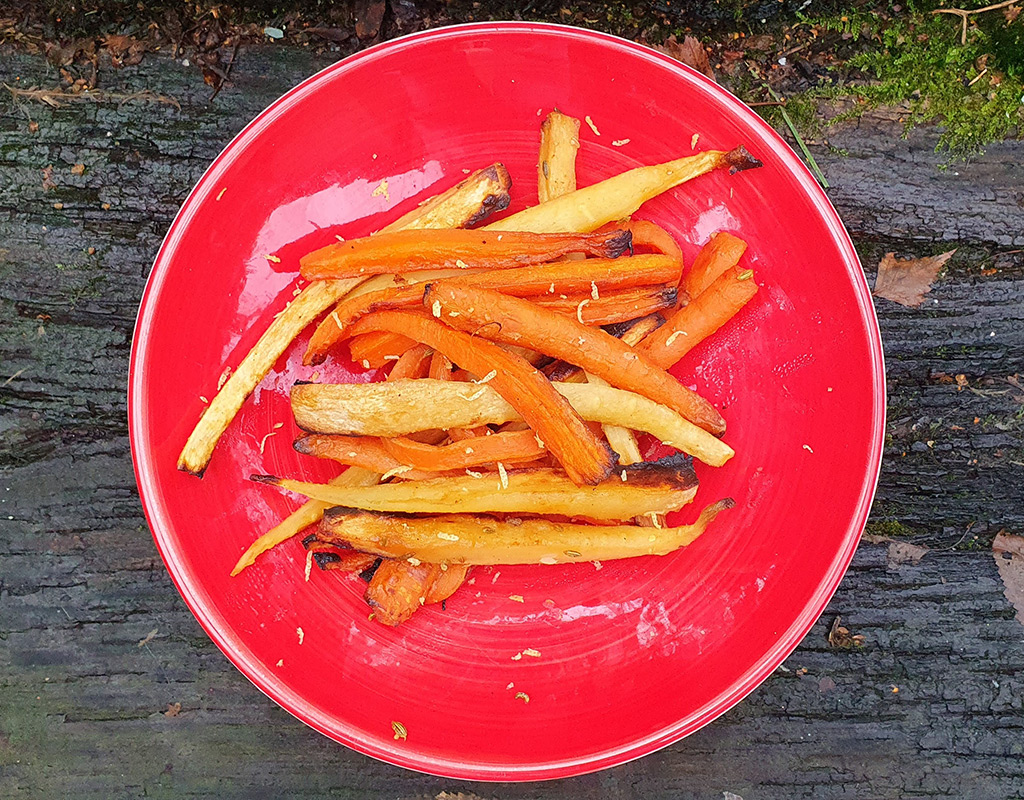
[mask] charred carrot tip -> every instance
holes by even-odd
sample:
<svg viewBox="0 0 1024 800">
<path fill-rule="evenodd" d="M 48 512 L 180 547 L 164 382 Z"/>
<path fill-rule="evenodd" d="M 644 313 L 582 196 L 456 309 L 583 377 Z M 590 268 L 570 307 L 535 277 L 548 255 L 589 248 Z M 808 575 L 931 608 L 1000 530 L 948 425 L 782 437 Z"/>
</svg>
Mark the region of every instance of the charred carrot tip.
<svg viewBox="0 0 1024 800">
<path fill-rule="evenodd" d="M 281 479 L 276 476 L 259 474 L 251 474 L 249 479 L 254 482 L 263 484 L 274 485 L 280 485 Z"/>
<path fill-rule="evenodd" d="M 725 154 L 726 163 L 730 166 L 730 174 L 734 174 L 741 171 L 749 169 L 762 167 L 763 163 L 748 152 L 744 146 L 740 146 Z"/>
</svg>

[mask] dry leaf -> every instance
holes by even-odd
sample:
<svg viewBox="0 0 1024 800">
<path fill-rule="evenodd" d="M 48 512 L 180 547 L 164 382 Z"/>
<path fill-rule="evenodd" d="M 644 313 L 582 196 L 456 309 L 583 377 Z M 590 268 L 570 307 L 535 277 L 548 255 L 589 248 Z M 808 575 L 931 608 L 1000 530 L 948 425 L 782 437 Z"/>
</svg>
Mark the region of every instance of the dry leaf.
<svg viewBox="0 0 1024 800">
<path fill-rule="evenodd" d="M 80 176 L 84 174 L 85 170 L 85 165 L 81 163 L 76 163 L 78 164 L 73 165 L 70 170 L 73 175 Z"/>
<path fill-rule="evenodd" d="M 865 639 L 864 635 L 851 635 L 848 628 L 841 626 L 841 617 L 837 616 L 833 621 L 827 638 L 830 645 L 837 648 L 846 649 L 850 649 L 863 646 Z"/>
<path fill-rule="evenodd" d="M 380 31 L 386 8 L 385 0 L 356 0 L 354 14 L 356 18 L 355 29 L 358 38 L 365 41 L 376 37 Z"/>
<path fill-rule="evenodd" d="M 999 573 L 1004 585 L 1004 593 L 1007 599 L 1016 610 L 1016 619 L 1024 625 L 1024 536 L 1011 535 L 1001 530 L 996 536 L 993 542 L 993 553 Z"/>
<path fill-rule="evenodd" d="M 655 48 L 659 50 L 714 80 L 715 76 L 710 64 L 707 53 L 699 41 L 695 37 L 687 35 L 680 44 L 674 35 L 666 40 L 664 44 Z"/>
<path fill-rule="evenodd" d="M 1007 24 L 1013 23 L 1017 19 L 1021 12 L 1021 7 L 1015 5 L 1011 5 L 1003 9 L 1003 14 Z"/>
<path fill-rule="evenodd" d="M 141 62 L 146 48 L 145 44 L 130 36 L 112 34 L 104 37 L 104 45 L 109 53 L 112 65 L 116 68 L 135 65 Z"/>
<path fill-rule="evenodd" d="M 879 266 L 874 291 L 874 295 L 888 299 L 908 307 L 916 307 L 920 306 L 939 272 L 956 251 L 953 250 L 940 255 L 915 259 L 897 260 L 892 252 L 885 254 Z"/>
<path fill-rule="evenodd" d="M 480 796 L 472 793 L 466 793 L 460 792 L 454 793 L 450 793 L 446 791 L 442 791 L 435 796 L 435 800 L 484 800 Z"/>
<path fill-rule="evenodd" d="M 53 169 L 52 165 L 49 165 L 41 170 L 43 175 L 42 186 L 43 190 L 47 191 L 55 187 L 56 185 L 52 178 L 53 173 Z"/>
<path fill-rule="evenodd" d="M 887 564 L 890 569 L 905 564 L 918 564 L 927 552 L 929 552 L 929 548 L 912 544 L 908 542 L 898 541 L 892 541 L 889 545 L 887 555 Z"/>
<path fill-rule="evenodd" d="M 167 710 L 163 712 L 164 716 L 169 717 L 174 717 L 178 716 L 181 711 L 182 707 L 181 702 L 177 702 L 173 703 L 169 703 L 167 706 Z"/>
</svg>

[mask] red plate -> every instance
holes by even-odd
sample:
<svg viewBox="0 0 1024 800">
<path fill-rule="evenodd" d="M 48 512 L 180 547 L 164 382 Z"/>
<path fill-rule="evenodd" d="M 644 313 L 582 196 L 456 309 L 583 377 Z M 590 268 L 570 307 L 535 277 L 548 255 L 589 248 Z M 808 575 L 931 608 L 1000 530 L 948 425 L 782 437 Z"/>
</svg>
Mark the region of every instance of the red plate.
<svg viewBox="0 0 1024 800">
<path fill-rule="evenodd" d="M 452 777 L 493 780 L 527 780 L 575 775 L 621 763 L 677 741 L 729 709 L 763 680 L 791 652 L 824 608 L 853 554 L 866 519 L 879 469 L 884 427 L 884 377 L 879 333 L 862 271 L 841 221 L 801 162 L 773 131 L 729 93 L 668 57 L 610 36 L 557 26 L 504 23 L 442 29 L 381 45 L 335 65 L 294 89 L 248 126 L 216 160 L 182 207 L 157 258 L 140 310 L 132 356 L 129 405 L 136 474 L 153 535 L 179 591 L 212 639 L 257 686 L 302 721 L 354 749 L 398 765 Z M 730 229 L 751 243 L 746 260 L 763 288 L 737 320 L 680 364 L 676 372 L 722 408 L 737 455 L 724 469 L 698 468 L 703 503 L 731 495 L 737 502 L 706 537 L 672 556 L 593 565 L 484 568 L 441 609 L 429 606 L 397 630 L 370 621 L 358 578 L 317 571 L 304 583 L 302 545 L 289 541 L 233 580 L 227 574 L 246 545 L 298 505 L 298 499 L 246 480 L 254 472 L 322 480 L 330 469 L 294 453 L 287 392 L 293 381 L 313 374 L 298 364 L 304 341 L 283 357 L 228 430 L 202 480 L 177 472 L 176 456 L 226 366 L 236 364 L 292 293 L 298 256 L 315 242 L 367 233 L 473 170 L 500 158 L 514 177 L 515 208 L 533 200 L 540 115 L 554 107 L 594 123 L 583 126 L 578 164 L 581 186 L 638 165 L 664 161 L 704 148 L 727 149 L 741 143 L 766 163 L 761 170 L 705 176 L 646 205 L 642 213 L 675 233 L 690 259 L 714 230 Z M 363 381 L 373 376 L 337 366 L 330 377 Z M 408 740 L 394 739 L 392 721 L 405 725 Z M 513 657 L 531 647 L 540 657 Z"/>
</svg>

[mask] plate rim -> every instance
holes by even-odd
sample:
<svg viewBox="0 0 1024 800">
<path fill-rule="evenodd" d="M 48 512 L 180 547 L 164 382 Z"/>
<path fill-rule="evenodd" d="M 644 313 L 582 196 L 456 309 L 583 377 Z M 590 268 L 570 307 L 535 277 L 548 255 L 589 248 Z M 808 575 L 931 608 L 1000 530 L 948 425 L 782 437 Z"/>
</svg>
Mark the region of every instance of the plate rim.
<svg viewBox="0 0 1024 800">
<path fill-rule="evenodd" d="M 802 161 L 779 134 L 730 92 L 682 63 L 647 46 L 604 32 L 551 23 L 505 21 L 461 24 L 412 33 L 370 47 L 323 68 L 279 97 L 238 132 L 213 160 L 182 203 L 159 248 L 140 301 L 133 332 L 128 379 L 127 403 L 131 452 L 140 501 L 154 541 L 175 586 L 196 620 L 229 661 L 260 691 L 301 722 L 346 747 L 393 765 L 441 777 L 486 781 L 535 781 L 577 776 L 630 762 L 685 738 L 728 711 L 764 682 L 795 649 L 824 612 L 853 558 L 869 514 L 881 472 L 886 414 L 886 376 L 880 328 L 863 269 L 850 237 L 832 203 Z M 328 728 L 325 718 L 338 722 L 332 715 L 311 714 L 300 694 L 291 689 L 255 657 L 234 631 L 218 629 L 202 587 L 191 586 L 187 575 L 178 571 L 178 552 L 170 542 L 162 541 L 162 528 L 173 527 L 151 495 L 157 491 L 156 471 L 145 451 L 147 410 L 137 405 L 144 390 L 140 357 L 146 347 L 154 306 L 167 272 L 168 256 L 186 230 L 193 215 L 221 174 L 255 137 L 323 81 L 422 42 L 486 33 L 567 36 L 602 45 L 674 70 L 705 93 L 717 96 L 772 144 L 772 156 L 782 158 L 823 219 L 841 253 L 856 296 L 858 310 L 866 324 L 873 380 L 871 449 L 857 504 L 837 553 L 808 603 L 776 642 L 727 689 L 684 718 L 645 737 L 581 757 L 549 760 L 525 765 L 504 765 L 414 754 L 359 738 L 360 728 L 341 724 L 345 731 Z"/>
</svg>

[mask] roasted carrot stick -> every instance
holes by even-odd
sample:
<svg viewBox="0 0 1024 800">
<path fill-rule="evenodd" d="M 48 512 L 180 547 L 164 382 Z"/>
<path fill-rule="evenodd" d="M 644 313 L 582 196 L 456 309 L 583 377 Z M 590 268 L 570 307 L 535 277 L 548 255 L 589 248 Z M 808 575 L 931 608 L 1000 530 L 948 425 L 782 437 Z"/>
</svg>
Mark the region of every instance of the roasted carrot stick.
<svg viewBox="0 0 1024 800">
<path fill-rule="evenodd" d="M 694 347 L 728 322 L 756 294 L 758 287 L 753 278 L 753 270 L 744 270 L 734 267 L 721 276 L 707 289 L 669 319 L 666 324 L 643 340 L 636 349 L 653 363 L 666 368 L 676 363 Z"/>
<path fill-rule="evenodd" d="M 709 432 L 720 435 L 725 429 L 725 421 L 711 404 L 624 343 L 600 329 L 589 328 L 576 320 L 537 306 L 531 302 L 489 290 L 459 286 L 450 282 L 442 281 L 428 285 L 423 303 L 448 325 L 499 342 L 523 346 L 572 363 L 622 389 L 633 391 L 670 408 Z"/>
<path fill-rule="evenodd" d="M 682 267 L 682 261 L 664 255 L 645 255 L 622 259 L 589 259 L 582 261 L 567 261 L 506 270 L 498 270 L 457 276 L 459 284 L 498 289 L 507 294 L 526 297 L 548 294 L 553 296 L 582 293 L 589 294 L 596 287 L 597 292 L 608 292 L 619 289 L 647 285 L 678 283 Z M 362 316 L 373 311 L 391 310 L 420 304 L 422 299 L 423 283 L 400 287 L 394 287 L 344 298 L 320 324 L 311 339 L 303 363 L 313 364 L 322 362 L 331 347 L 345 338 L 345 329 Z"/>
<path fill-rule="evenodd" d="M 665 229 L 653 222 L 646 220 L 622 220 L 605 227 L 629 230 L 632 234 L 634 248 L 641 247 L 647 247 L 674 258 L 682 264 L 683 260 L 683 253 L 677 242 Z"/>
<path fill-rule="evenodd" d="M 196 424 L 179 456 L 178 468 L 199 476 L 203 473 L 219 440 L 246 400 L 295 338 L 312 322 L 358 284 L 357 280 L 317 282 L 303 288 L 273 320 L 254 346 L 233 371 Z M 385 227 L 384 231 L 469 226 L 479 222 L 493 212 L 508 207 L 511 181 L 503 164 L 496 163 L 470 175 L 455 186 L 432 198 Z"/>
<path fill-rule="evenodd" d="M 493 431 L 485 425 L 468 428 L 453 428 L 448 431 L 450 439 L 454 442 L 458 442 L 470 439 L 493 435 Z"/>
<path fill-rule="evenodd" d="M 360 364 L 366 369 L 383 367 L 395 360 L 417 343 L 406 337 L 399 334 L 376 332 L 352 338 L 349 343 L 350 354 L 352 361 Z"/>
<path fill-rule="evenodd" d="M 614 467 L 614 458 L 609 448 L 595 437 L 580 417 L 542 374 L 521 357 L 485 340 L 447 327 L 431 317 L 411 312 L 378 312 L 362 319 L 351 328 L 353 334 L 380 331 L 400 332 L 434 348 L 465 369 L 483 376 L 493 375 L 489 384 L 516 409 L 539 436 L 573 481 L 579 485 L 598 483 L 609 475 Z"/>
<path fill-rule="evenodd" d="M 306 528 L 320 521 L 324 512 L 331 504 L 315 500 L 308 500 L 280 523 L 262 535 L 250 545 L 238 560 L 230 574 L 234 576 L 253 564 L 259 556 L 299 533 Z M 378 484 L 379 474 L 375 472 L 353 467 L 330 481 L 331 485 L 346 487 L 368 486 Z"/>
<path fill-rule="evenodd" d="M 654 313 L 640 318 L 631 320 L 626 323 L 612 325 L 607 328 L 607 332 L 633 348 L 648 335 L 666 322 L 665 318 L 660 313 Z M 585 383 L 586 379 L 581 369 L 563 360 L 557 360 L 543 368 L 544 374 L 551 380 L 555 382 L 570 382 Z"/>
<path fill-rule="evenodd" d="M 631 236 L 628 231 L 620 230 L 588 234 L 565 233 L 543 234 L 512 231 L 497 233 L 478 230 L 453 229 L 452 230 L 398 231 L 331 244 L 300 259 L 300 273 L 308 280 L 333 279 L 441 268 L 483 268 L 499 269 L 548 262 L 571 252 L 582 252 L 598 257 L 615 258 L 630 250 Z"/>
<path fill-rule="evenodd" d="M 678 292 L 674 287 L 658 286 L 624 290 L 610 294 L 599 294 L 596 299 L 590 294 L 583 296 L 553 297 L 549 295 L 542 295 L 533 301 L 536 305 L 574 317 L 589 326 L 599 326 L 620 323 L 670 308 L 676 304 Z"/>
<path fill-rule="evenodd" d="M 747 248 L 746 242 L 725 231 L 716 234 L 703 246 L 690 269 L 684 276 L 681 285 L 691 299 L 696 297 L 709 287 L 718 277 L 737 264 Z"/>
<path fill-rule="evenodd" d="M 442 354 L 437 352 L 433 352 L 431 358 L 427 377 L 438 380 L 451 380 L 453 368 L 453 364 L 447 357 Z"/>
<path fill-rule="evenodd" d="M 605 180 L 525 209 L 487 226 L 484 230 L 533 231 L 593 231 L 607 223 L 630 216 L 645 202 L 674 187 L 715 169 L 728 167 L 731 173 L 762 166 L 761 162 L 754 158 L 742 146 L 730 151 L 707 151 L 691 156 L 660 164 L 641 167 L 621 173 Z"/>
<path fill-rule="evenodd" d="M 427 592 L 424 603 L 428 605 L 441 602 L 451 596 L 463 583 L 472 569 L 471 565 L 459 563 L 449 563 L 441 568 Z"/>
<path fill-rule="evenodd" d="M 505 432 L 471 438 L 441 446 L 424 445 L 404 437 L 381 439 L 384 450 L 397 461 L 420 471 L 435 472 L 460 470 L 500 462 L 506 465 L 533 461 L 545 455 L 547 451 L 538 441 L 532 430 Z"/>
<path fill-rule="evenodd" d="M 297 439 L 293 446 L 297 452 L 319 458 L 329 459 L 345 465 L 356 466 L 376 473 L 394 475 L 410 480 L 420 480 L 438 477 L 435 471 L 414 470 L 401 460 L 395 458 L 378 438 L 372 437 L 311 434 Z"/>
<path fill-rule="evenodd" d="M 432 356 L 430 348 L 422 344 L 415 344 L 404 353 L 394 362 L 394 366 L 388 376 L 388 380 L 393 381 L 408 378 L 427 378 Z"/>
<path fill-rule="evenodd" d="M 441 570 L 438 564 L 417 563 L 413 564 L 405 560 L 384 559 L 377 569 L 366 590 L 365 599 L 373 609 L 372 617 L 385 625 L 395 626 L 408 619 L 425 603 L 428 592 Z"/>
<path fill-rule="evenodd" d="M 318 566 L 323 570 L 335 570 L 345 572 L 361 572 L 372 566 L 379 557 L 333 544 L 315 540 L 306 547 L 307 552 L 312 551 Z"/>
</svg>

